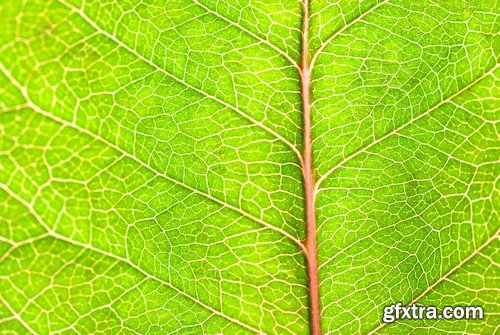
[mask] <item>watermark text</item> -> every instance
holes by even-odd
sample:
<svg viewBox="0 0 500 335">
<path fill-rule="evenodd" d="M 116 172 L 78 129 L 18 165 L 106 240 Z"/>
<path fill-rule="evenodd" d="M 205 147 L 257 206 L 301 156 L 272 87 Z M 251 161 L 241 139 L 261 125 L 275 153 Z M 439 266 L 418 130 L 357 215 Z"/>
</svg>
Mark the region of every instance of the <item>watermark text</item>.
<svg viewBox="0 0 500 335">
<path fill-rule="evenodd" d="M 398 303 L 385 307 L 382 319 L 384 323 L 391 323 L 397 320 L 412 320 L 410 319 L 418 320 L 427 319 L 431 320 L 436 319 L 444 319 L 446 320 L 455 319 L 459 320 L 464 319 L 483 319 L 484 315 L 483 307 L 477 306 L 445 306 L 444 308 L 440 309 L 434 306 L 418 306 L 414 304 L 407 306 L 405 306 L 398 302 Z"/>
</svg>

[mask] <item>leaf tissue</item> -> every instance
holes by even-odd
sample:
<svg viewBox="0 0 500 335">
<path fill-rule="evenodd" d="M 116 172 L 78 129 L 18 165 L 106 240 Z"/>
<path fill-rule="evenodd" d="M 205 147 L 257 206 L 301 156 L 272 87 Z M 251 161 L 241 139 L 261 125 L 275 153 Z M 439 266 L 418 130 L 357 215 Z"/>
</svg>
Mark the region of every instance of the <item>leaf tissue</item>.
<svg viewBox="0 0 500 335">
<path fill-rule="evenodd" d="M 496 0 L 42 0 L 0 0 L 0 334 L 299 334 L 498 334 L 500 307 L 499 234 L 500 222 L 499 51 L 500 3 Z M 383 308 L 399 302 L 404 306 L 482 306 L 483 319 L 434 319 L 383 321 Z"/>
</svg>

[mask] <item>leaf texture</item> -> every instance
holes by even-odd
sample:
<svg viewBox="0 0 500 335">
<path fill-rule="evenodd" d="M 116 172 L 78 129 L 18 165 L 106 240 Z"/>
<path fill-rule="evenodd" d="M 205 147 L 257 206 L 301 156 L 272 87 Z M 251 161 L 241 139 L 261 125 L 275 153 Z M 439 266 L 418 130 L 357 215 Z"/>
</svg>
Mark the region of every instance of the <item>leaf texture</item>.
<svg viewBox="0 0 500 335">
<path fill-rule="evenodd" d="M 0 2 L 0 334 L 496 334 L 499 322 L 499 146 L 499 1 L 411 1 L 189 0 L 100 1 L 94 0 L 17 0 Z M 381 322 L 383 306 L 398 302 L 428 305 L 482 305 L 485 309 L 484 320 L 402 320 L 389 325 Z M 321 329 L 314 329 L 311 296 L 317 288 Z M 311 257 L 317 257 L 317 287 L 312 286 Z M 308 208 L 312 208 L 315 225 L 312 233 Z M 308 160 L 312 184 L 307 183 Z"/>
</svg>

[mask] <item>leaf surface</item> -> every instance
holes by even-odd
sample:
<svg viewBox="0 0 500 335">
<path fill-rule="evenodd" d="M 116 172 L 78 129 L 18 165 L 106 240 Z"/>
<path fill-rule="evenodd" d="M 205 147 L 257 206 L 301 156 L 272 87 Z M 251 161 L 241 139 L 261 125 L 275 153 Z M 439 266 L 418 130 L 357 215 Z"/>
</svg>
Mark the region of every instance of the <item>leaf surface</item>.
<svg viewBox="0 0 500 335">
<path fill-rule="evenodd" d="M 139 1 L 17 0 L 0 3 L 0 328 L 2 334 L 342 334 L 494 334 L 498 328 L 499 143 L 498 1 L 298 1 L 205 1 L 199 0 Z M 406 321 L 381 324 L 383 307 L 395 303 L 433 305 L 482 305 L 485 309 L 484 320 Z M 318 292 L 318 314 L 321 330 L 314 326 L 314 292 Z"/>
</svg>

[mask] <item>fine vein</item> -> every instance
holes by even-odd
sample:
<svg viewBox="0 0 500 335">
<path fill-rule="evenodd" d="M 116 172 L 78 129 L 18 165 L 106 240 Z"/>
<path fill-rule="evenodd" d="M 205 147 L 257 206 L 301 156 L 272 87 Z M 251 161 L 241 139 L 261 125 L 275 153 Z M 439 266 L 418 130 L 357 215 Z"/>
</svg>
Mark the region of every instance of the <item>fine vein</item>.
<svg viewBox="0 0 500 335">
<path fill-rule="evenodd" d="M 131 260 L 102 249 L 95 247 L 91 242 L 85 243 L 70 238 L 54 231 L 42 218 L 31 203 L 18 195 L 5 185 L 0 182 L 0 189 L 6 192 L 14 199 L 26 207 L 30 213 L 45 230 L 50 237 L 67 243 L 105 256 L 120 262 L 126 263 L 147 278 L 167 286 L 178 294 L 192 301 L 198 305 L 212 313 L 255 333 L 265 335 L 262 331 L 226 314 L 222 310 L 218 310 L 206 304 L 197 297 L 190 294 L 180 289 L 169 281 L 167 281 L 148 272 Z M 17 318 L 17 312 L 13 315 Z M 26 322 L 25 326 L 29 326 Z"/>
<path fill-rule="evenodd" d="M 222 200 L 212 195 L 208 192 L 204 192 L 177 179 L 167 174 L 160 171 L 127 151 L 116 144 L 93 132 L 74 123 L 61 118 L 42 109 L 41 107 L 34 103 L 28 94 L 27 88 L 17 81 L 9 70 L 0 61 L 0 73 L 4 73 L 8 77 L 12 84 L 20 90 L 27 102 L 27 106 L 37 113 L 54 121 L 62 125 L 76 130 L 101 142 L 107 146 L 115 150 L 125 157 L 133 160 L 156 175 L 161 177 L 193 193 L 201 196 L 235 212 L 253 221 L 286 237 L 300 248 L 300 250 L 305 251 L 303 243 L 285 230 L 279 227 L 266 222 L 261 218 L 254 216 L 240 208 Z"/>
<path fill-rule="evenodd" d="M 480 255 L 483 250 L 500 237 L 500 230 L 497 230 L 493 235 L 480 246 L 475 250 L 468 256 L 462 260 L 456 265 L 449 270 L 428 287 L 406 306 L 410 306 L 416 304 L 428 294 L 441 283 L 446 280 L 457 271 L 474 258 L 479 255 Z M 372 335 L 377 333 L 381 329 L 390 324 L 387 323 L 381 323 L 374 329 L 367 334 Z"/>
<path fill-rule="evenodd" d="M 208 99 L 215 101 L 243 117 L 252 124 L 260 128 L 278 140 L 291 149 L 291 150 L 301 161 L 301 156 L 295 144 L 291 142 L 274 130 L 264 124 L 264 122 L 257 120 L 248 114 L 242 111 L 235 106 L 215 96 L 210 94 L 199 88 L 179 78 L 154 62 L 153 60 L 147 58 L 125 43 L 112 34 L 102 28 L 95 22 L 81 9 L 77 8 L 63 0 L 57 0 L 62 4 L 79 15 L 92 27 L 101 34 L 105 36 L 127 51 L 155 69 L 164 74 L 168 77 L 181 84 L 189 89 L 198 93 L 204 96 Z"/>
</svg>

